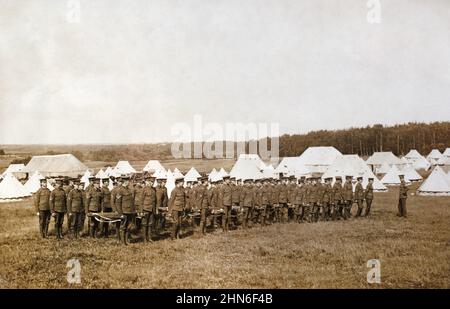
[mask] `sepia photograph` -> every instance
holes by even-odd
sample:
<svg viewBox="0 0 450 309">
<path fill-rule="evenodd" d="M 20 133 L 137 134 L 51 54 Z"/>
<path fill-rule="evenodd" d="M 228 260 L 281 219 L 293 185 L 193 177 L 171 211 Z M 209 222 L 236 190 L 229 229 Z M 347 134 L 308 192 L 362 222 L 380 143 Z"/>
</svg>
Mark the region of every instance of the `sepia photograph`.
<svg viewBox="0 0 450 309">
<path fill-rule="evenodd" d="M 281 304 L 272 290 L 325 289 L 450 289 L 450 0 L 129 0 L 0 0 L 0 289 L 154 289 L 175 290 L 170 304 Z M 208 290 L 224 291 L 210 297 Z M 250 294 L 237 291 L 252 289 Z"/>
</svg>

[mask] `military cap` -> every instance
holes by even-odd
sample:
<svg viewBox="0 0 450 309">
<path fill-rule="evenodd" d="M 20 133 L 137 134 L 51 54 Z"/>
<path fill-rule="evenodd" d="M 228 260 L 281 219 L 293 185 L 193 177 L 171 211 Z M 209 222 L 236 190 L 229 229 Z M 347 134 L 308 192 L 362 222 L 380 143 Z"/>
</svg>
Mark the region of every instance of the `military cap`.
<svg viewBox="0 0 450 309">
<path fill-rule="evenodd" d="M 73 181 L 75 185 L 79 185 L 81 183 L 80 180 L 76 179 L 73 180 Z"/>
<path fill-rule="evenodd" d="M 230 175 L 224 175 L 222 178 L 224 179 L 231 178 Z"/>
<path fill-rule="evenodd" d="M 332 180 L 332 177 L 328 177 L 324 178 L 325 181 L 330 180 Z"/>
<path fill-rule="evenodd" d="M 336 176 L 335 179 L 337 180 L 341 180 L 342 179 L 341 176 Z"/>
<path fill-rule="evenodd" d="M 55 183 L 60 184 L 64 183 L 63 182 L 63 179 L 57 178 L 59 179 L 55 179 Z"/>
<path fill-rule="evenodd" d="M 373 177 L 369 177 L 368 180 L 374 180 L 374 178 Z"/>
<path fill-rule="evenodd" d="M 404 174 L 399 174 L 397 175 L 401 178 L 404 178 Z"/>
<path fill-rule="evenodd" d="M 175 179 L 175 183 L 178 183 L 183 181 L 184 179 L 184 177 L 178 177 L 176 178 Z"/>
<path fill-rule="evenodd" d="M 94 176 L 89 176 L 88 178 L 89 180 L 93 180 L 97 178 Z"/>
<path fill-rule="evenodd" d="M 358 179 L 356 180 L 362 180 L 364 178 L 360 176 L 356 178 Z"/>
<path fill-rule="evenodd" d="M 44 178 L 42 178 L 41 180 L 40 178 L 40 183 L 45 183 L 48 181 Z"/>
<path fill-rule="evenodd" d="M 353 177 L 354 176 L 346 175 L 345 178 L 348 179 L 352 179 Z"/>
<path fill-rule="evenodd" d="M 151 175 L 148 175 L 144 177 L 144 180 L 149 180 L 153 181 L 157 178 Z"/>
<path fill-rule="evenodd" d="M 126 175 L 119 177 L 119 180 L 117 181 L 120 181 L 123 180 L 121 181 L 126 180 L 130 180 L 130 176 Z"/>
<path fill-rule="evenodd" d="M 231 181 L 232 180 L 236 180 L 236 177 L 234 176 L 230 176 Z"/>
<path fill-rule="evenodd" d="M 100 183 L 100 179 L 96 178 L 92 181 L 95 183 Z"/>
</svg>

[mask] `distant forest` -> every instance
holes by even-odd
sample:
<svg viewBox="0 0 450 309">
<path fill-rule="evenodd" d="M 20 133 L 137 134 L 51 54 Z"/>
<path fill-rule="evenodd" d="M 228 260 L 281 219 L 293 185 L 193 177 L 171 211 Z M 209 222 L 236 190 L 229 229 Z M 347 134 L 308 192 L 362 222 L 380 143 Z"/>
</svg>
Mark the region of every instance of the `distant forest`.
<svg viewBox="0 0 450 309">
<path fill-rule="evenodd" d="M 444 151 L 446 147 L 450 147 L 450 122 L 435 122 L 433 123 L 410 123 L 392 126 L 375 125 L 362 128 L 352 128 L 334 131 L 326 130 L 314 131 L 307 134 L 282 135 L 279 142 L 280 148 L 279 153 L 281 157 L 290 156 L 297 156 L 310 146 L 333 146 L 345 154 L 357 154 L 361 156 L 368 156 L 377 151 L 391 151 L 397 155 L 404 155 L 411 149 L 415 149 L 425 156 L 434 148 Z M 144 161 L 151 159 L 171 159 L 171 143 L 166 143 L 152 144 L 108 145 L 8 145 L 0 146 L 0 156 L 11 155 L 19 155 L 13 161 L 17 163 L 27 163 L 32 155 L 49 154 L 72 153 L 81 160 L 114 162 L 119 160 Z"/>
</svg>

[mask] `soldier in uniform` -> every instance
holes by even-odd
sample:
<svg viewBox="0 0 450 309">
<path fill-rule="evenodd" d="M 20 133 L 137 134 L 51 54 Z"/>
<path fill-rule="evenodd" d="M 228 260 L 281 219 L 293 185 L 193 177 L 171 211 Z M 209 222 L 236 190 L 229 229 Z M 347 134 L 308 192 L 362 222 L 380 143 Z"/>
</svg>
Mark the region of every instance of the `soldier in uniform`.
<svg viewBox="0 0 450 309">
<path fill-rule="evenodd" d="M 288 197 L 289 193 L 288 189 L 288 178 L 284 177 L 283 178 L 281 183 L 279 186 L 279 196 L 278 200 L 280 209 L 279 217 L 280 221 L 278 222 L 283 223 L 287 222 L 288 218 L 288 206 L 289 208 L 288 201 Z"/>
<path fill-rule="evenodd" d="M 370 213 L 372 203 L 373 199 L 373 184 L 374 178 L 369 178 L 368 181 L 364 194 L 364 198 L 366 203 L 366 208 L 364 216 L 366 217 L 371 214 Z"/>
<path fill-rule="evenodd" d="M 270 184 L 271 190 L 271 198 L 269 210 L 267 214 L 269 220 L 271 224 L 276 220 L 276 219 L 278 204 L 279 191 L 277 185 L 277 180 L 273 179 Z"/>
<path fill-rule="evenodd" d="M 165 176 L 159 176 L 157 179 L 157 185 L 155 188 L 156 194 L 156 198 L 155 229 L 155 233 L 158 234 L 164 229 L 165 223 L 165 215 L 167 211 L 168 203 L 168 198 L 167 189 L 165 186 Z"/>
<path fill-rule="evenodd" d="M 364 194 L 364 190 L 362 184 L 363 177 L 357 177 L 357 183 L 355 187 L 355 200 L 357 204 L 357 212 L 355 216 L 356 217 L 360 217 L 362 213 L 363 209 Z"/>
<path fill-rule="evenodd" d="M 401 183 L 399 189 L 399 197 L 398 208 L 398 212 L 397 216 L 402 217 L 407 217 L 407 211 L 406 207 L 407 193 L 409 189 L 406 184 L 405 180 L 404 179 L 404 175 L 401 174 L 399 175 Z"/>
<path fill-rule="evenodd" d="M 323 200 L 325 192 L 325 188 L 323 184 L 322 183 L 320 178 L 317 178 L 316 183 L 317 204 L 315 215 L 315 222 L 318 222 L 323 216 L 323 215 L 325 208 L 323 204 Z"/>
<path fill-rule="evenodd" d="M 291 176 L 289 177 L 288 186 L 288 221 L 292 221 L 294 218 L 294 207 L 295 195 L 297 192 L 297 187 L 298 187 L 296 178 L 294 177 L 296 176 Z"/>
<path fill-rule="evenodd" d="M 101 196 L 101 208 L 102 212 L 107 213 L 111 213 L 113 210 L 111 203 L 111 193 L 108 187 L 109 183 L 109 177 L 107 177 L 102 179 Z M 103 236 L 107 238 L 109 235 L 109 223 L 105 221 L 102 225 L 102 232 Z"/>
<path fill-rule="evenodd" d="M 181 177 L 175 179 L 175 183 L 176 187 L 172 190 L 169 202 L 169 211 L 171 214 L 174 222 L 171 237 L 172 240 L 176 238 L 179 239 L 180 237 L 181 225 L 182 215 L 184 210 L 186 206 L 186 202 L 185 191 L 183 187 L 183 178 Z"/>
<path fill-rule="evenodd" d="M 222 207 L 224 211 L 224 213 L 222 217 L 222 228 L 224 232 L 230 231 L 229 230 L 231 222 L 232 197 L 232 186 L 230 183 L 230 175 L 226 175 L 222 178 L 224 179 L 224 183 L 220 186 Z"/>
<path fill-rule="evenodd" d="M 240 204 L 242 208 L 243 206 L 243 227 L 245 230 L 248 226 L 251 219 L 252 207 L 253 209 L 254 203 L 254 191 L 251 186 L 251 184 L 252 180 L 248 179 L 244 180 L 244 185 L 241 194 L 241 199 Z"/>
<path fill-rule="evenodd" d="M 337 220 L 341 219 L 343 213 L 343 209 L 344 201 L 342 193 L 343 188 L 342 187 L 342 181 L 340 176 L 336 176 L 335 178 L 335 182 L 332 188 L 333 188 L 333 213 L 332 218 L 333 220 Z"/>
<path fill-rule="evenodd" d="M 311 221 L 313 222 L 317 222 L 319 209 L 318 202 L 318 196 L 319 194 L 318 190 L 318 186 L 315 178 L 311 178 L 311 184 L 308 190 L 308 203 L 311 210 Z"/>
<path fill-rule="evenodd" d="M 343 211 L 343 215 L 344 220 L 351 218 L 351 210 L 354 199 L 353 197 L 353 193 L 352 176 L 346 176 L 346 180 L 343 187 L 343 191 L 344 203 L 345 203 Z"/>
<path fill-rule="evenodd" d="M 263 184 L 260 189 L 260 221 L 262 226 L 266 226 L 267 214 L 267 209 L 270 203 L 272 195 L 271 188 L 269 183 L 269 179 L 265 178 L 267 179 L 263 179 Z"/>
<path fill-rule="evenodd" d="M 35 209 L 39 216 L 39 228 L 42 238 L 47 238 L 48 234 L 48 228 L 50 221 L 51 217 L 50 198 L 51 192 L 47 187 L 47 183 L 46 179 L 40 179 L 40 188 L 35 194 Z"/>
<path fill-rule="evenodd" d="M 82 185 L 83 191 L 83 205 L 86 207 L 87 202 L 86 201 L 87 194 L 92 188 L 93 186 L 91 182 L 90 184 L 88 179 L 85 183 L 85 181 L 80 181 Z M 85 225 L 86 213 L 84 209 L 81 215 L 81 223 L 80 232 L 83 232 Z M 86 187 L 86 183 L 87 181 L 88 185 Z M 88 230 L 89 228 L 89 223 L 88 225 Z"/>
<path fill-rule="evenodd" d="M 78 238 L 81 227 L 81 217 L 84 212 L 84 208 L 83 187 L 79 181 L 75 181 L 73 189 L 69 193 L 67 197 L 67 209 L 69 217 L 69 223 L 68 221 L 70 235 L 74 238 Z"/>
<path fill-rule="evenodd" d="M 311 221 L 311 209 L 312 205 L 310 203 L 310 198 L 312 191 L 312 178 L 308 177 L 304 186 L 304 190 L 302 208 L 301 222 L 305 221 L 310 223 Z"/>
<path fill-rule="evenodd" d="M 212 214 L 211 218 L 212 222 L 212 226 L 214 230 L 215 229 L 217 225 L 216 218 L 216 214 L 219 207 L 218 205 L 219 201 L 219 191 L 218 189 L 219 183 L 218 179 L 211 179 L 211 185 L 208 191 L 208 200 L 209 208 Z"/>
<path fill-rule="evenodd" d="M 261 180 L 258 179 L 254 181 L 253 192 L 254 190 L 254 205 L 253 210 L 251 216 L 251 221 L 254 223 L 258 223 L 260 218 L 262 207 L 262 189 L 261 191 L 262 185 Z"/>
<path fill-rule="evenodd" d="M 134 199 L 134 203 L 136 210 L 141 209 L 141 205 L 140 205 L 142 197 L 143 184 L 143 180 L 137 175 L 135 175 L 136 177 L 132 186 L 133 197 Z M 141 226 L 141 221 L 140 217 L 137 216 L 135 221 L 137 229 L 140 230 Z"/>
<path fill-rule="evenodd" d="M 196 198 L 196 206 L 200 211 L 200 230 L 202 234 L 202 235 L 206 235 L 207 217 L 209 213 L 208 192 L 207 193 L 208 182 L 208 178 L 209 177 L 205 176 L 201 178 L 201 184 L 197 187 Z"/>
<path fill-rule="evenodd" d="M 294 213 L 293 216 L 294 216 L 294 220 L 295 222 L 299 222 L 301 215 L 302 193 L 303 195 L 301 179 L 298 179 L 296 187 L 292 190 L 291 195 L 291 200 Z"/>
<path fill-rule="evenodd" d="M 55 189 L 51 192 L 50 197 L 50 205 L 52 213 L 55 219 L 55 231 L 57 239 L 62 239 L 63 237 L 62 232 L 62 228 L 64 219 L 64 215 L 67 213 L 66 195 L 62 187 L 62 180 L 58 179 L 55 184 Z"/>
<path fill-rule="evenodd" d="M 238 182 L 235 177 L 230 177 L 232 192 L 232 216 L 233 214 L 232 220 L 235 226 L 239 225 L 238 224 L 238 215 L 240 211 L 240 196 L 242 188 L 242 185 L 240 181 Z"/>
<path fill-rule="evenodd" d="M 130 237 L 130 225 L 135 224 L 136 214 L 136 209 L 134 203 L 134 198 L 132 189 L 129 188 L 129 177 L 127 176 L 122 177 L 123 182 L 121 187 L 118 189 L 115 203 L 117 211 L 121 216 L 120 234 L 120 238 L 126 246 Z"/>
<path fill-rule="evenodd" d="M 151 238 L 154 226 L 154 215 L 156 212 L 156 191 L 154 187 L 153 189 L 153 185 L 155 178 L 153 177 L 146 177 L 145 180 L 145 185 L 142 191 L 141 200 L 139 204 L 143 207 L 139 210 L 143 214 L 142 218 L 142 223 L 144 227 L 144 232 L 146 242 L 152 242 Z"/>
<path fill-rule="evenodd" d="M 331 205 L 330 207 L 332 200 L 333 190 L 331 186 L 331 182 L 332 178 L 328 177 L 330 178 L 325 178 L 325 184 L 323 185 L 322 210 L 322 219 L 327 222 L 330 218 L 330 211 Z"/>
<path fill-rule="evenodd" d="M 91 182 L 93 183 L 92 188 L 86 194 L 86 199 L 85 212 L 88 214 L 94 213 L 98 213 L 102 211 L 102 191 L 100 187 L 100 180 L 93 177 Z M 99 222 L 92 216 L 89 216 L 89 233 L 91 238 L 96 238 L 99 226 Z"/>
</svg>

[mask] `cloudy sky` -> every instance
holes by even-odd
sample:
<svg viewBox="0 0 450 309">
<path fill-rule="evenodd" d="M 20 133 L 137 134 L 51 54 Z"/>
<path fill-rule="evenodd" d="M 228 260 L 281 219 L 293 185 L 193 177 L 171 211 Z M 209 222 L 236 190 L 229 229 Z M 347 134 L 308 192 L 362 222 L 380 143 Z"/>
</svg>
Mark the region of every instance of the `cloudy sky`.
<svg viewBox="0 0 450 309">
<path fill-rule="evenodd" d="M 124 143 L 170 141 L 175 139 L 170 130 L 179 123 L 193 124 L 194 115 L 200 115 L 204 123 L 279 123 L 280 133 L 304 133 L 311 130 L 344 128 L 378 123 L 391 124 L 413 121 L 450 121 L 450 0 L 381 0 L 380 23 L 369 23 L 367 15 L 373 16 L 375 0 L 164 0 L 159 1 L 63 0 L 0 0 L 0 143 Z"/>
</svg>

